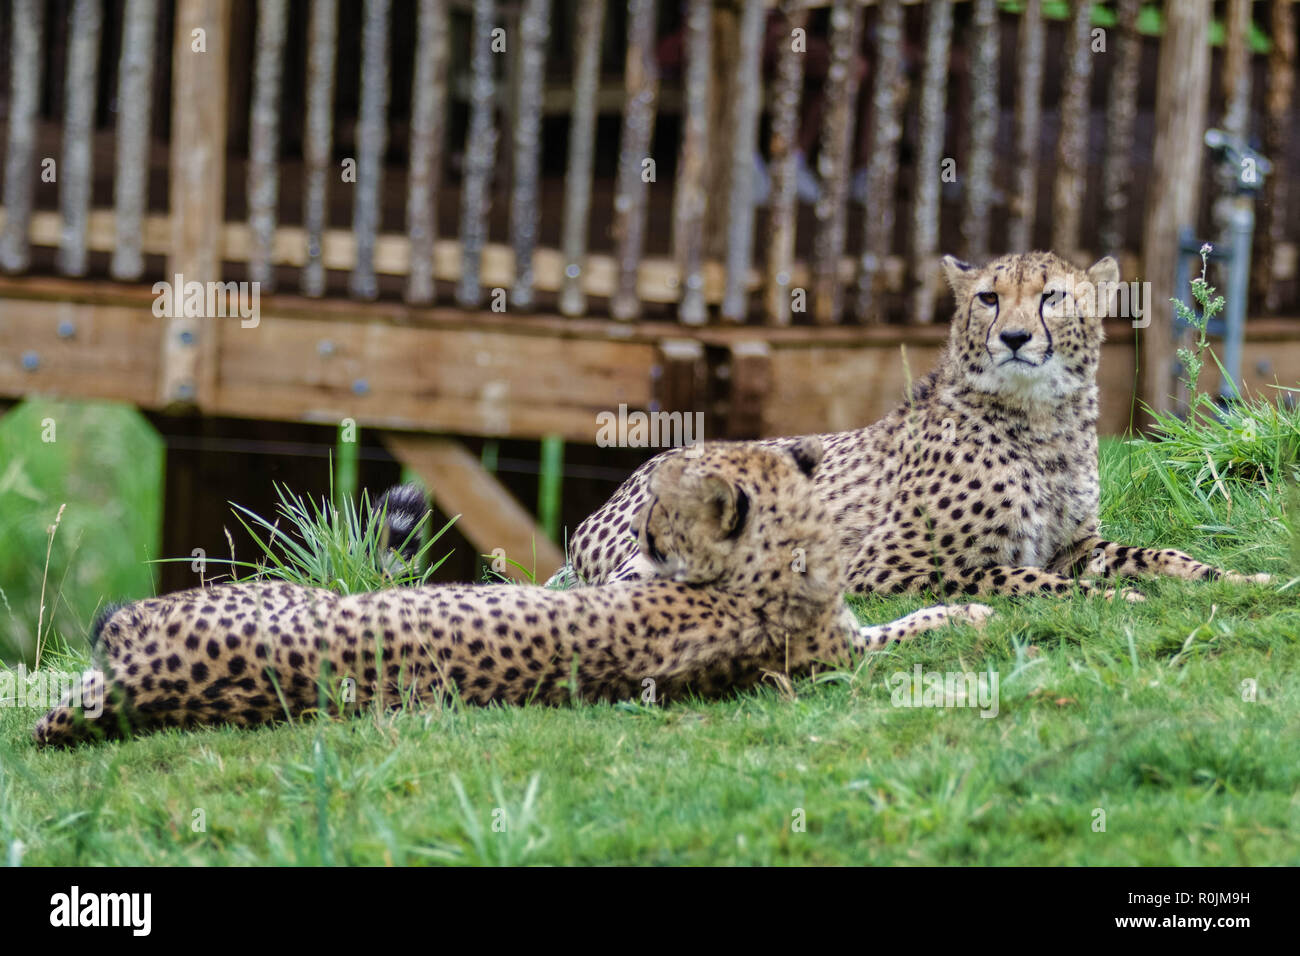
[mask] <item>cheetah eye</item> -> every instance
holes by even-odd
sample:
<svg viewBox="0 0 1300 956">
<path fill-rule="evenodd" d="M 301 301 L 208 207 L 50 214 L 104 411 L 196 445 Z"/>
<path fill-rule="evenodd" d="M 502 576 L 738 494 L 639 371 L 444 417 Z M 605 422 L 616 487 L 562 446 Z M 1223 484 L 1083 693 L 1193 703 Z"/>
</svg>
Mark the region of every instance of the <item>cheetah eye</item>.
<svg viewBox="0 0 1300 956">
<path fill-rule="evenodd" d="M 982 292 L 977 294 L 978 300 L 983 304 L 990 307 L 996 307 L 998 303 L 998 296 L 996 292 Z"/>
</svg>

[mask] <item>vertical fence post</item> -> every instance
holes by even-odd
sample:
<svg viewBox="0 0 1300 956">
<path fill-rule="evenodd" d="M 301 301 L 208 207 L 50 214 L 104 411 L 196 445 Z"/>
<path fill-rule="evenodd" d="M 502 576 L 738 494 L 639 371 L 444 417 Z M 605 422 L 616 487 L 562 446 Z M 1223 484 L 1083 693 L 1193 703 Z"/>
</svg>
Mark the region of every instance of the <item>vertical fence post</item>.
<svg viewBox="0 0 1300 956">
<path fill-rule="evenodd" d="M 178 0 L 173 48 L 173 78 L 169 196 L 173 246 L 168 258 L 167 281 L 218 281 L 221 271 L 227 117 L 230 0 Z M 215 318 L 169 317 L 163 335 L 159 401 L 164 405 L 205 403 L 215 381 Z M 173 303 L 184 294 L 183 288 L 172 288 Z"/>
<path fill-rule="evenodd" d="M 901 111 L 906 99 L 907 79 L 902 67 L 902 54 L 904 21 L 901 0 L 881 0 L 876 28 L 876 53 L 872 97 L 872 122 L 867 179 L 867 202 L 872 205 L 870 214 L 863 216 L 863 245 L 858 274 L 857 317 L 862 323 L 879 322 L 878 287 L 880 272 L 892 245 L 895 226 L 898 165 L 898 145 L 902 135 Z"/>
<path fill-rule="evenodd" d="M 272 258 L 279 191 L 279 135 L 282 95 L 282 72 L 287 20 L 287 3 L 283 0 L 264 0 L 258 7 L 254 51 L 254 73 L 249 116 L 250 132 L 247 178 L 248 218 L 251 244 L 248 264 L 250 280 L 262 285 L 264 291 L 272 291 L 274 271 Z"/>
<path fill-rule="evenodd" d="M 353 208 L 353 231 L 355 238 L 356 257 L 350 281 L 350 293 L 358 298 L 373 299 L 378 296 L 378 283 L 374 266 L 374 254 L 377 236 L 381 228 L 383 167 L 387 144 L 387 118 L 389 99 L 389 64 L 390 0 L 366 0 L 363 9 L 361 84 L 356 150 L 356 177 Z"/>
<path fill-rule="evenodd" d="M 1173 407 L 1173 365 L 1175 354 L 1170 299 L 1187 291 L 1174 288 L 1179 228 L 1193 225 L 1201 175 L 1210 68 L 1209 39 L 1212 0 L 1180 0 L 1165 7 L 1166 28 L 1158 59 L 1155 113 L 1155 137 L 1152 168 L 1160 173 L 1152 178 L 1146 203 L 1142 244 L 1142 271 L 1152 290 L 1147 303 L 1149 325 L 1138 333 L 1139 400 L 1150 410 L 1163 413 Z M 1140 426 L 1150 425 L 1152 418 L 1144 413 L 1140 417 Z"/>
<path fill-rule="evenodd" d="M 7 272 L 18 272 L 26 269 L 30 260 L 29 230 L 36 174 L 37 115 L 39 110 L 43 68 L 44 0 L 15 0 L 11 25 L 10 109 L 3 198 L 6 216 L 3 233 L 0 237 L 0 268 Z"/>
<path fill-rule="evenodd" d="M 154 66 L 156 21 L 158 16 L 157 0 L 127 0 L 124 12 L 124 25 L 119 68 L 116 168 L 114 179 L 115 242 L 109 273 L 116 279 L 129 280 L 138 279 L 143 272 L 142 239 L 143 219 L 147 210 L 153 97 L 152 84 Z"/>
<path fill-rule="evenodd" d="M 924 325 L 933 321 L 935 299 L 932 281 L 932 261 L 938 246 L 940 206 L 941 167 L 946 119 L 945 105 L 953 14 L 951 0 L 928 0 L 926 12 L 926 39 L 920 110 L 920 129 L 912 228 L 910 319 Z"/>
<path fill-rule="evenodd" d="M 1072 0 L 1070 21 L 1067 30 L 1066 66 L 1059 111 L 1060 118 L 1052 218 L 1052 249 L 1072 261 L 1078 260 L 1081 246 L 1081 216 L 1086 182 L 1087 162 L 1087 146 L 1091 112 L 1089 95 L 1093 55 L 1090 48 L 1090 22 L 1093 0 Z"/>
<path fill-rule="evenodd" d="M 305 168 L 303 210 L 306 245 L 306 261 L 301 274 L 301 290 L 307 296 L 323 296 L 326 284 L 323 251 L 324 232 L 328 224 L 327 198 L 332 156 L 334 82 L 337 28 L 337 0 L 313 0 L 309 19 L 307 68 L 306 113 L 303 151 Z"/>
<path fill-rule="evenodd" d="M 575 316 L 585 313 L 586 299 L 584 289 L 588 223 L 591 196 L 597 89 L 606 0 L 579 0 L 573 87 L 574 102 L 572 111 L 566 172 L 562 232 L 562 253 L 565 265 L 559 305 L 562 315 Z"/>
<path fill-rule="evenodd" d="M 685 106 L 677 178 L 674 197 L 673 252 L 681 285 L 678 318 L 683 324 L 700 325 L 707 321 L 702 268 L 705 214 L 708 207 L 706 182 L 710 141 L 709 112 L 712 80 L 711 40 L 712 0 L 691 0 L 687 8 L 685 25 Z"/>
<path fill-rule="evenodd" d="M 1111 74 L 1107 110 L 1106 151 L 1103 161 L 1103 214 L 1100 235 L 1100 253 L 1115 254 L 1120 252 L 1127 231 L 1125 227 L 1130 200 L 1133 136 L 1137 110 L 1137 99 L 1140 70 L 1141 39 L 1137 32 L 1137 19 L 1142 0 L 1119 0 L 1117 8 L 1117 27 L 1112 45 L 1115 61 Z"/>
<path fill-rule="evenodd" d="M 434 250 L 438 232 L 437 211 L 446 123 L 449 12 L 447 0 L 420 0 L 418 7 L 415 59 L 412 93 L 411 138 L 406 215 L 410 251 L 405 301 L 415 304 L 431 303 L 434 298 Z"/>
<path fill-rule="evenodd" d="M 1037 203 L 1039 149 L 1041 117 L 1041 98 L 1044 70 L 1044 28 L 1041 11 L 1041 0 L 1027 0 L 1018 28 L 1018 48 L 1017 93 L 1015 114 L 1014 181 L 1011 191 L 1008 242 L 1010 249 L 1017 252 L 1029 251 L 1032 245 Z"/>
<path fill-rule="evenodd" d="M 493 31 L 496 17 L 496 0 L 473 0 L 470 64 L 471 74 L 470 115 L 465 154 L 462 188 L 461 232 L 462 268 L 456 294 L 457 303 L 466 308 L 478 308 L 482 298 L 481 273 L 483 251 L 488 239 L 491 192 L 497 137 L 495 118 Z"/>
<path fill-rule="evenodd" d="M 1264 310 L 1271 312 L 1276 311 L 1280 300 L 1279 290 L 1274 278 L 1274 262 L 1276 251 L 1286 237 L 1288 222 L 1286 213 L 1289 174 L 1286 151 L 1290 138 L 1292 105 L 1295 80 L 1296 50 L 1294 9 L 1291 0 L 1273 0 L 1271 11 L 1271 34 L 1273 46 L 1269 56 L 1267 89 L 1263 130 L 1263 151 L 1273 164 L 1273 174 L 1266 179 L 1263 201 L 1257 205 L 1258 223 L 1257 235 L 1258 253 L 1253 259 L 1252 287 L 1261 298 Z"/>
<path fill-rule="evenodd" d="M 738 54 L 732 68 L 732 87 L 734 94 L 730 107 L 730 125 L 729 160 L 731 171 L 727 210 L 726 276 L 724 295 L 720 313 L 724 320 L 739 323 L 744 321 L 748 312 L 748 283 L 754 244 L 754 172 L 758 138 L 759 98 L 762 83 L 761 63 L 765 16 L 762 0 L 745 0 L 741 13 Z"/>
<path fill-rule="evenodd" d="M 610 315 L 619 321 L 640 318 L 641 306 L 638 290 L 639 269 L 643 252 L 647 199 L 650 186 L 643 177 L 653 135 L 658 91 L 658 70 L 654 50 L 657 0 L 629 0 L 628 37 L 625 72 L 626 96 L 620 145 L 613 228 L 615 238 L 617 278 L 610 304 Z"/>
<path fill-rule="evenodd" d="M 521 44 L 515 114 L 513 118 L 513 175 L 510 212 L 510 229 L 515 256 L 515 271 L 510 300 L 513 307 L 525 310 L 532 308 L 534 301 L 534 276 L 533 257 L 537 242 L 539 211 L 542 113 L 546 56 L 550 30 L 551 0 L 525 0 L 520 15 Z"/>
<path fill-rule="evenodd" d="M 831 8 L 830 63 L 826 83 L 827 101 L 819 163 L 825 186 L 815 208 L 818 230 L 814 242 L 813 287 L 813 319 L 816 324 L 834 324 L 840 322 L 845 288 L 840 278 L 840 260 L 844 249 L 848 193 L 859 85 L 856 60 L 858 56 L 862 17 L 862 10 L 856 3 L 837 2 Z"/>
<path fill-rule="evenodd" d="M 99 52 L 103 20 L 102 0 L 75 0 L 71 10 L 65 90 L 65 108 L 63 124 L 63 147 L 58 179 L 61 220 L 61 239 L 57 257 L 59 271 L 65 275 L 78 276 L 85 274 L 87 265 L 86 235 L 90 209 L 93 178 L 93 148 Z"/>
<path fill-rule="evenodd" d="M 964 184 L 962 221 L 963 255 L 973 261 L 983 261 L 989 254 L 989 224 L 990 198 L 993 192 L 993 158 L 999 111 L 999 44 L 998 13 L 996 0 L 974 0 L 970 103 L 971 147 Z"/>
</svg>

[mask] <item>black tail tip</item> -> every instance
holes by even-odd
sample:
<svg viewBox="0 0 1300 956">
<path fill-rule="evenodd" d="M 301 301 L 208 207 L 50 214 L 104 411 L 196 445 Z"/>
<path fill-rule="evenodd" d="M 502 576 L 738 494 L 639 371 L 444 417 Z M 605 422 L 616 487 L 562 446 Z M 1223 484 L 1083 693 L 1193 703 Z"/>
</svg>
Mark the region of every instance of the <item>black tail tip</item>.
<svg viewBox="0 0 1300 956">
<path fill-rule="evenodd" d="M 378 512 L 385 515 L 386 544 L 408 561 L 416 559 L 420 549 L 419 536 L 411 534 L 430 510 L 429 502 L 423 490 L 416 484 L 408 483 L 394 486 L 382 495 L 376 506 Z"/>
</svg>

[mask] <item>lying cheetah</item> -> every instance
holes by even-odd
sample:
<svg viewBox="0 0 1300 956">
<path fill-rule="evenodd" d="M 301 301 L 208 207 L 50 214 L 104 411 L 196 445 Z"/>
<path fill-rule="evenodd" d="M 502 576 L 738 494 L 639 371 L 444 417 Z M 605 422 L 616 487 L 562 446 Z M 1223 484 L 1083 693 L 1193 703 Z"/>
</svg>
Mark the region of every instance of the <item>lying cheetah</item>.
<svg viewBox="0 0 1300 956">
<path fill-rule="evenodd" d="M 558 703 L 572 699 L 644 699 L 649 687 L 661 701 L 690 693 L 710 695 L 753 685 L 767 672 L 795 673 L 922 632 L 954 618 L 979 623 L 990 611 L 981 605 L 931 608 L 887 625 L 859 628 L 843 599 L 845 580 L 827 507 L 813 491 L 812 477 L 823 452 L 815 436 L 776 449 L 725 443 L 704 446 L 699 458 L 669 458 L 649 478 L 638 534 L 657 578 L 563 592 L 510 585 L 403 587 L 351 596 L 285 583 L 246 583 L 186 591 L 121 607 L 104 616 L 93 637 L 102 671 L 91 671 L 34 729 L 38 744 L 63 744 L 133 728 L 214 723 L 257 724 L 324 708 L 440 701 L 455 693 L 469 703 Z"/>
<path fill-rule="evenodd" d="M 830 508 L 852 591 L 894 593 L 934 589 L 945 595 L 1095 590 L 1081 573 L 1105 577 L 1160 574 L 1192 579 L 1241 576 L 1202 564 L 1180 551 L 1124 546 L 1098 536 L 1097 367 L 1103 334 L 1098 295 L 1119 280 L 1117 263 L 1107 256 L 1083 273 L 1053 253 L 1005 255 L 980 269 L 946 256 L 942 264 L 957 303 L 948 345 L 938 368 L 913 385 L 909 399 L 873 426 L 822 437 L 826 455 L 814 478 L 817 495 Z M 647 477 L 661 463 L 682 455 L 680 450 L 663 453 L 636 472 L 602 508 L 585 520 L 569 542 L 573 568 L 581 580 L 592 584 L 642 578 L 654 571 L 635 547 L 629 529 L 647 498 Z M 800 440 L 784 438 L 755 443 L 758 447 L 782 448 Z"/>
</svg>

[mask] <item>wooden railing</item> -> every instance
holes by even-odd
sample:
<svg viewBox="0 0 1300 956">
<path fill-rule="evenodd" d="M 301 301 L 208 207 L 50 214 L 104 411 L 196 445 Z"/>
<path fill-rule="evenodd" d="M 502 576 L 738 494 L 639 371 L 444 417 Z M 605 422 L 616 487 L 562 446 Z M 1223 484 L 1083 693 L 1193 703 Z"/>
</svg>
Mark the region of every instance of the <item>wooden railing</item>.
<svg viewBox="0 0 1300 956">
<path fill-rule="evenodd" d="M 17 274 L 33 268 L 32 248 L 56 248 L 52 270 L 69 277 L 92 273 L 91 253 L 112 253 L 106 270 L 119 281 L 153 280 L 178 272 L 209 280 L 236 263 L 268 293 L 294 268 L 302 295 L 330 294 L 329 273 L 347 273 L 346 294 L 361 301 L 387 294 L 386 276 L 400 279 L 400 295 L 413 306 L 452 301 L 464 308 L 504 307 L 635 320 L 651 312 L 689 326 L 712 322 L 778 325 L 933 321 L 938 292 L 935 258 L 943 251 L 974 258 L 1044 244 L 1075 257 L 1118 251 L 1150 273 L 1155 245 L 1163 275 L 1178 222 L 1141 223 L 1133 207 L 1195 219 L 1202 147 L 1193 138 L 1211 120 L 1250 131 L 1250 16 L 1268 14 L 1276 43 L 1265 66 L 1264 149 L 1279 167 L 1263 197 L 1255 289 L 1270 310 L 1293 305 L 1286 188 L 1286 143 L 1295 59 L 1291 2 L 1226 0 L 1224 115 L 1206 114 L 1209 80 L 1192 78 L 1156 103 L 1156 156 L 1197 152 L 1183 168 L 1195 181 L 1171 185 L 1161 167 L 1139 188 L 1131 171 L 1144 160 L 1136 140 L 1144 53 L 1139 0 L 1073 1 L 1064 23 L 1048 19 L 1056 4 L 1025 0 L 1014 15 L 998 1 L 685 2 L 680 137 L 657 137 L 659 3 L 629 0 L 624 11 L 601 0 L 414 0 L 395 13 L 390 0 L 366 0 L 361 17 L 358 108 L 349 168 L 340 173 L 338 94 L 340 9 L 337 0 L 265 0 L 246 9 L 225 0 L 122 0 L 114 98 L 117 105 L 111 209 L 92 204 L 96 106 L 102 115 L 108 62 L 97 62 L 105 20 L 102 0 L 74 0 L 66 28 L 66 73 L 57 85 L 42 74 L 56 26 L 42 0 L 13 0 L 8 30 L 9 82 L 0 269 Z M 820 141 L 822 197 L 802 220 L 794 188 L 795 142 L 804 110 L 805 50 L 796 39 L 827 6 L 825 104 Z M 597 189 L 602 48 L 615 13 L 624 14 L 621 131 L 613 189 Z M 562 185 L 543 176 L 543 97 L 560 60 L 571 61 L 571 106 Z M 242 58 L 230 55 L 233 23 L 256 24 L 247 80 L 247 155 L 226 149 Z M 468 104 L 460 181 L 449 179 L 457 26 L 464 11 Z M 169 190 L 165 209 L 147 202 L 151 131 L 168 126 Z M 170 389 L 192 373 L 193 322 L 174 318 Z M 42 91 L 62 85 L 59 155 L 43 155 Z M 867 122 L 867 209 L 855 209 L 849 196 L 858 123 Z M 386 176 L 405 182 L 404 230 L 383 229 Z M 1175 29 L 1183 8 L 1197 7 L 1200 35 L 1177 33 L 1204 54 L 1211 0 L 1186 0 L 1166 12 Z M 754 155 L 767 154 L 772 184 L 770 207 L 755 211 Z M 57 159 L 57 209 L 41 208 L 42 169 Z M 788 22 L 764 82 L 771 8 Z M 1105 75 L 1104 124 L 1092 123 L 1093 72 Z M 330 200 L 350 193 L 350 226 L 330 226 Z M 551 208 L 561 217 L 556 245 L 541 243 L 541 216 Z M 281 132 L 302 123 L 301 158 L 289 163 Z M 671 238 L 649 234 L 652 211 L 671 207 Z M 560 49 L 549 34 L 561 5 L 573 26 Z M 1041 135 L 1048 105 L 1060 120 L 1049 158 Z M 458 234 L 440 235 L 438 212 L 458 204 Z M 410 84 L 409 109 L 393 114 L 394 79 Z M 296 43 L 306 49 L 301 75 L 289 75 L 286 48 Z M 1158 55 L 1172 77 L 1185 51 L 1168 49 L 1169 30 Z M 508 207 L 507 234 L 492 236 L 493 203 Z M 392 50 L 408 42 L 413 68 L 395 72 Z M 945 170 L 953 170 L 961 195 L 944 209 Z M 1103 159 L 1090 186 L 1088 154 L 1100 139 Z M 675 180 L 661 183 L 654 169 L 675 157 Z M 228 198 L 247 209 L 240 221 L 227 220 Z M 150 115 L 156 102 L 170 102 L 170 120 Z M 1014 56 L 1005 57 L 1004 32 L 1015 34 Z M 295 221 L 283 221 L 282 209 L 299 205 Z M 170 42 L 170 68 L 155 53 Z M 592 221 L 608 221 L 608 237 L 593 230 Z M 764 110 L 771 130 L 759 144 Z"/>
</svg>

